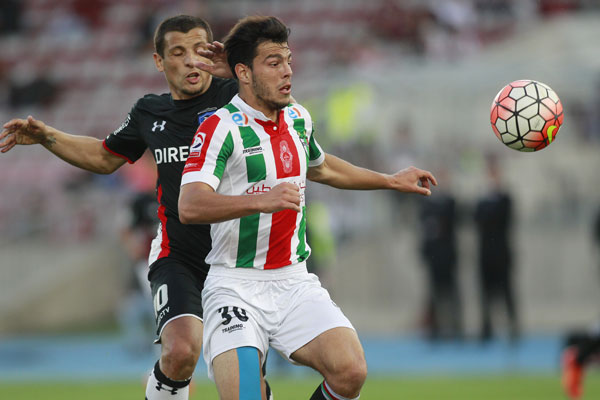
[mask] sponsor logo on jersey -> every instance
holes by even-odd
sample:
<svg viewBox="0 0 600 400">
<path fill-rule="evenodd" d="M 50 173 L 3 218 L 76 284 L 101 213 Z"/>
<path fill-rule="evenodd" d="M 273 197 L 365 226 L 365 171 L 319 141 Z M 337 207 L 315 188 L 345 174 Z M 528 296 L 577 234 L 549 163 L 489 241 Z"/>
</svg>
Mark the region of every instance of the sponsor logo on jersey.
<svg viewBox="0 0 600 400">
<path fill-rule="evenodd" d="M 216 107 L 212 107 L 203 110 L 198 113 L 198 124 L 200 125 L 208 118 L 214 114 L 217 110 L 217 108 Z"/>
<path fill-rule="evenodd" d="M 257 194 L 263 194 L 269 192 L 271 189 L 271 187 L 266 185 L 264 183 L 260 185 L 257 184 L 246 190 L 246 194 L 250 195 Z"/>
<path fill-rule="evenodd" d="M 237 112 L 230 115 L 233 122 L 239 126 L 243 126 L 248 124 L 248 119 L 247 115 L 241 112 Z"/>
<path fill-rule="evenodd" d="M 164 148 L 154 149 L 154 156 L 156 164 L 180 162 L 185 162 L 189 155 L 190 147 L 186 146 L 180 146 L 178 147 L 170 147 Z"/>
<path fill-rule="evenodd" d="M 287 108 L 289 117 L 293 119 L 296 119 L 301 117 L 301 114 L 299 110 L 295 107 L 289 107 Z"/>
<path fill-rule="evenodd" d="M 269 192 L 272 188 L 263 183 L 261 184 L 256 184 L 251 187 L 244 192 L 249 195 L 259 194 L 263 194 Z M 288 182 L 293 184 L 299 187 L 301 191 L 301 202 L 305 201 L 304 200 L 304 191 L 306 188 L 306 184 L 304 180 L 289 180 Z"/>
<path fill-rule="evenodd" d="M 115 135 L 122 131 L 125 127 L 127 127 L 131 119 L 131 114 L 128 114 L 126 120 L 112 133 Z"/>
<path fill-rule="evenodd" d="M 242 152 L 245 155 L 251 155 L 264 152 L 263 151 L 263 148 L 260 146 L 254 146 L 256 147 L 252 147 L 244 149 Z"/>
<path fill-rule="evenodd" d="M 166 125 L 166 121 L 164 120 L 163 119 L 161 123 L 158 122 L 160 121 L 154 121 L 152 129 L 152 132 L 155 132 L 158 128 L 160 131 L 164 131 Z"/>
</svg>

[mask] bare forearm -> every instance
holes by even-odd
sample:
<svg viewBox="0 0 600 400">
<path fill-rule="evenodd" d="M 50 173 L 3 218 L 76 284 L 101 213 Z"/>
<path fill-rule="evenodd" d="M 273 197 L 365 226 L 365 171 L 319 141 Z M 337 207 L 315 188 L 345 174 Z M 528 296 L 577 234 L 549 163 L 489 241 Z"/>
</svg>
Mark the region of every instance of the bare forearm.
<svg viewBox="0 0 600 400">
<path fill-rule="evenodd" d="M 365 190 L 386 189 L 390 189 L 389 175 L 384 174 L 360 167 L 354 165 L 330 154 L 327 154 L 323 165 L 309 171 L 308 179 L 340 189 Z"/>
<path fill-rule="evenodd" d="M 125 160 L 111 154 L 103 148 L 102 141 L 93 137 L 73 135 L 60 131 L 48 125 L 47 130 L 46 140 L 41 143 L 43 146 L 58 157 L 72 165 L 95 173 L 108 174 L 113 172 L 124 164 Z"/>
<path fill-rule="evenodd" d="M 229 196 L 220 194 L 210 191 L 198 189 L 195 184 L 188 184 L 181 187 L 178 207 L 180 221 L 185 224 L 205 224 L 221 222 L 242 217 L 260 212 L 260 209 L 258 196 Z"/>
</svg>

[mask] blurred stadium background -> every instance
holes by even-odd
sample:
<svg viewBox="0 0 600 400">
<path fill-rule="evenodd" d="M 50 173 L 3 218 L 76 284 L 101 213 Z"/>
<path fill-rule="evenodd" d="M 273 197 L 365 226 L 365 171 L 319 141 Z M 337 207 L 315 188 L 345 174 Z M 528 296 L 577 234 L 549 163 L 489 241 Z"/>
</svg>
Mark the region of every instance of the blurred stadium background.
<svg viewBox="0 0 600 400">
<path fill-rule="evenodd" d="M 327 151 L 367 167 L 391 172 L 412 164 L 444 177 L 459 206 L 459 280 L 466 335 L 465 341 L 432 344 L 423 339 L 423 311 L 427 288 L 423 263 L 419 254 L 419 198 L 383 192 L 341 192 L 310 184 L 309 201 L 317 205 L 318 230 L 325 232 L 325 261 L 318 264 L 322 280 L 363 337 L 371 373 L 395 376 L 484 372 L 499 374 L 519 372 L 557 376 L 561 342 L 568 332 L 591 329 L 600 322 L 600 251 L 593 238 L 591 225 L 600 211 L 600 50 L 600 0 L 322 0 L 186 1 L 146 0 L 3 0 L 0 10 L 0 121 L 31 115 L 66 132 L 104 137 L 120 125 L 134 101 L 148 92 L 167 92 L 166 82 L 152 62 L 152 31 L 164 17 L 180 13 L 201 15 L 210 22 L 219 40 L 239 17 L 250 14 L 276 14 L 292 28 L 291 47 L 294 53 L 294 97 L 312 111 L 321 144 Z M 16 148 L 0 157 L 0 380 L 9 382 L 30 379 L 140 379 L 157 355 L 150 349 L 134 355 L 127 351 L 122 325 L 117 322 L 128 292 L 128 261 L 120 236 L 129 202 L 134 194 L 154 187 L 152 159 L 125 166 L 112 176 L 97 176 L 72 168 L 40 147 Z M 475 202 L 487 189 L 485 158 L 495 155 L 515 203 L 515 281 L 522 328 L 521 341 L 509 344 L 502 328 L 497 339 L 483 346 L 476 340 L 480 323 L 475 226 L 472 218 Z M 564 104 L 565 122 L 554 144 L 541 152 L 524 155 L 499 144 L 489 125 L 489 106 L 496 93 L 508 82 L 523 78 L 542 81 L 555 89 Z M 298 374 L 299 368 L 285 368 L 285 374 Z M 202 364 L 196 374 L 204 379 Z"/>
</svg>

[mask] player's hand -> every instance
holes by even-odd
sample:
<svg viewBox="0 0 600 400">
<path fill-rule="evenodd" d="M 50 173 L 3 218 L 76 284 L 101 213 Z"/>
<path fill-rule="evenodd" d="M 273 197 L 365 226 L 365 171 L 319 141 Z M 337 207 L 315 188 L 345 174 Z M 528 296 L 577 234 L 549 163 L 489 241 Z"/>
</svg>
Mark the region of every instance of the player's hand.
<svg viewBox="0 0 600 400">
<path fill-rule="evenodd" d="M 301 212 L 300 204 L 301 200 L 300 191 L 299 187 L 294 184 L 285 182 L 275 186 L 269 191 L 261 195 L 263 204 L 261 208 L 263 213 L 272 213 L 287 209 L 289 209 Z"/>
<path fill-rule="evenodd" d="M 47 125 L 41 121 L 35 120 L 31 115 L 26 119 L 14 119 L 3 125 L 3 130 L 0 136 L 0 152 L 5 153 L 12 149 L 16 145 L 27 145 L 43 143 L 47 141 Z"/>
<path fill-rule="evenodd" d="M 428 196 L 431 194 L 430 183 L 437 186 L 437 181 L 431 172 L 411 166 L 402 170 L 391 176 L 391 184 L 393 189 L 403 192 L 411 193 L 415 193 Z"/>
<path fill-rule="evenodd" d="M 227 55 L 224 49 L 224 45 L 218 41 L 214 41 L 213 43 L 207 45 L 207 49 L 198 50 L 198 55 L 207 58 L 212 61 L 212 64 L 199 61 L 193 64 L 198 68 L 209 73 L 214 76 L 228 79 L 234 77 L 227 61 Z"/>
</svg>

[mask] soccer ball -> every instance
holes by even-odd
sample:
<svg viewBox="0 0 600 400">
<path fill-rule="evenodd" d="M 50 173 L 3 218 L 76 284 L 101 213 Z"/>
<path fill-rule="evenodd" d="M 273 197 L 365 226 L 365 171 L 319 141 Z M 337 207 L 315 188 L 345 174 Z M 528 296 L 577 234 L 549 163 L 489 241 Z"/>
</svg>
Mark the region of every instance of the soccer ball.
<svg viewBox="0 0 600 400">
<path fill-rule="evenodd" d="M 540 82 L 529 80 L 517 80 L 505 86 L 496 96 L 491 107 L 491 123 L 493 131 L 500 141 L 510 148 L 524 152 L 531 152 L 543 149 L 555 140 L 556 136 L 563 121 L 563 106 L 556 93 L 548 86 Z"/>
</svg>

